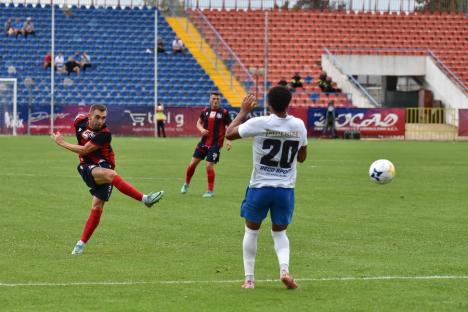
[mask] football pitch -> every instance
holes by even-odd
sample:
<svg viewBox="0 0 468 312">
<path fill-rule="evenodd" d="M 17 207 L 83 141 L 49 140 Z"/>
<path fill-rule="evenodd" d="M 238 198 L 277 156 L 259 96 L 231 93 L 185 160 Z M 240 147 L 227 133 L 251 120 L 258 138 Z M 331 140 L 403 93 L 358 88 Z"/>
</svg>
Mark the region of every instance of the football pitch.
<svg viewBox="0 0 468 312">
<path fill-rule="evenodd" d="M 206 176 L 203 163 L 198 167 L 188 193 L 184 196 L 179 193 L 185 170 L 198 140 L 194 138 L 155 139 L 145 138 L 114 138 L 112 144 L 116 154 L 117 172 L 143 192 L 166 190 L 165 199 L 150 209 L 114 190 L 111 200 L 106 206 L 99 226 L 81 256 L 69 255 L 79 238 L 91 206 L 91 198 L 76 169 L 77 156 L 57 146 L 47 137 L 0 137 L 0 311 L 468 311 L 468 144 L 447 142 L 359 141 L 309 140 L 308 159 L 298 166 L 295 214 L 288 233 L 291 244 L 291 273 L 298 280 L 299 288 L 290 292 L 278 281 L 278 267 L 269 228 L 270 220 L 265 221 L 259 237 L 256 267 L 256 290 L 240 289 L 243 278 L 242 251 L 243 221 L 239 216 L 239 207 L 249 180 L 252 166 L 251 140 L 235 141 L 231 152 L 223 149 L 216 173 L 215 198 L 207 199 L 200 197 L 206 189 Z M 372 161 L 385 157 L 396 165 L 396 177 L 389 185 L 377 185 L 369 180 L 367 170 Z"/>
</svg>

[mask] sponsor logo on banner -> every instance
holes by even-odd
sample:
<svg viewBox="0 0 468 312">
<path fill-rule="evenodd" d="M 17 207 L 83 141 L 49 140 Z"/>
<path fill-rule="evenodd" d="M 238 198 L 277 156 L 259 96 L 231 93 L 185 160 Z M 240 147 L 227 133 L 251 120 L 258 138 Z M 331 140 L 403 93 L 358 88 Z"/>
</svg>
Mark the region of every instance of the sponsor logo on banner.
<svg viewBox="0 0 468 312">
<path fill-rule="evenodd" d="M 336 108 L 336 120 L 335 125 L 338 133 L 342 133 L 349 130 L 356 130 L 360 131 L 362 135 L 374 136 L 391 136 L 404 135 L 405 131 L 405 109 L 395 108 L 381 108 L 383 109 L 371 108 L 367 109 L 363 108 Z M 309 123 L 308 121 L 309 132 L 313 135 L 321 135 L 326 125 L 326 108 L 309 108 Z"/>
</svg>

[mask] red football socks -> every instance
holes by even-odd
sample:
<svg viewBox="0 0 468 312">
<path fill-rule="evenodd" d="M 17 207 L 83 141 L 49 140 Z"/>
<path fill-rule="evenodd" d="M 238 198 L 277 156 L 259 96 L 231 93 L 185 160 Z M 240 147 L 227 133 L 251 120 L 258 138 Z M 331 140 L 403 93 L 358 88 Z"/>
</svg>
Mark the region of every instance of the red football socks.
<svg viewBox="0 0 468 312">
<path fill-rule="evenodd" d="M 140 201 L 143 199 L 143 194 L 136 189 L 130 184 L 123 180 L 120 176 L 116 175 L 115 175 L 112 181 L 112 185 L 116 187 L 119 191 L 128 196 Z"/>
<path fill-rule="evenodd" d="M 195 170 L 195 166 L 189 165 L 186 170 L 186 174 L 185 181 L 186 184 L 190 184 L 192 176 L 194 175 Z"/>
<path fill-rule="evenodd" d="M 98 209 L 93 208 L 91 211 L 82 234 L 81 239 L 85 244 L 90 238 L 94 231 L 97 227 L 100 221 L 100 220 L 102 213 L 102 209 Z"/>
<path fill-rule="evenodd" d="M 215 179 L 215 172 L 213 168 L 208 168 L 206 169 L 208 181 L 208 190 L 209 192 L 213 192 Z"/>
</svg>

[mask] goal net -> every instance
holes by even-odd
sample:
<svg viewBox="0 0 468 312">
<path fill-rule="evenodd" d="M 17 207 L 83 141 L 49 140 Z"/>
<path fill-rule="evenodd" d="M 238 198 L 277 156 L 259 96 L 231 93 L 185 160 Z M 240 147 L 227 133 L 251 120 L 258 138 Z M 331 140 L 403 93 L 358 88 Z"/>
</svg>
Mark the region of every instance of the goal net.
<svg viewBox="0 0 468 312">
<path fill-rule="evenodd" d="M 22 121 L 19 117 L 19 114 L 17 108 L 17 80 L 10 78 L 0 78 L 0 134 L 7 135 L 16 135 L 18 132 L 18 128 L 22 128 Z"/>
</svg>

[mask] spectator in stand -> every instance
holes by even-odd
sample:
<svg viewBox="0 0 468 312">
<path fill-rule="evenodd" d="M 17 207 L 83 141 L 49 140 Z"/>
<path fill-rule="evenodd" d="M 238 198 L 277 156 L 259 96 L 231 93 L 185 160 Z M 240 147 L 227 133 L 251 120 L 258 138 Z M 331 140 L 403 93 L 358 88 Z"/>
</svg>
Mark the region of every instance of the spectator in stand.
<svg viewBox="0 0 468 312">
<path fill-rule="evenodd" d="M 46 71 L 51 65 L 51 55 L 49 51 L 44 57 L 44 61 L 43 66 Z"/>
<path fill-rule="evenodd" d="M 343 90 L 337 87 L 337 83 L 336 82 L 332 82 L 332 88 L 334 93 L 341 93 L 342 91 Z"/>
<path fill-rule="evenodd" d="M 81 70 L 82 68 L 83 70 L 83 59 L 80 51 L 76 51 L 74 57 L 73 55 L 73 60 L 77 63 Z"/>
<path fill-rule="evenodd" d="M 157 45 L 157 52 L 160 53 L 165 53 L 164 40 L 162 38 L 158 38 Z"/>
<path fill-rule="evenodd" d="M 289 88 L 288 83 L 285 79 L 281 79 L 277 84 L 278 86 L 282 86 L 286 88 Z"/>
<path fill-rule="evenodd" d="M 327 77 L 327 73 L 324 71 L 323 70 L 319 76 L 319 80 L 325 81 Z"/>
<path fill-rule="evenodd" d="M 182 40 L 176 37 L 175 38 L 172 43 L 172 49 L 174 54 L 180 53 L 183 54 L 185 50 L 184 44 L 183 44 Z"/>
<path fill-rule="evenodd" d="M 91 57 L 85 52 L 83 52 L 82 55 L 82 61 L 83 65 L 82 68 L 84 72 L 87 69 L 85 68 L 90 68 L 92 66 L 91 61 Z"/>
<path fill-rule="evenodd" d="M 80 75 L 80 67 L 79 63 L 76 62 L 73 57 L 69 57 L 67 62 L 65 64 L 65 69 L 67 73 L 68 77 L 72 72 L 74 72 L 78 75 Z"/>
<path fill-rule="evenodd" d="M 326 87 L 327 83 L 326 81 L 327 77 L 327 73 L 324 71 L 322 71 L 319 77 L 318 83 L 317 84 L 319 88 L 320 88 L 322 92 L 325 92 Z"/>
<path fill-rule="evenodd" d="M 15 35 L 17 37 L 22 34 L 24 34 L 24 25 L 19 18 L 16 18 L 16 20 L 12 25 L 13 31 L 13 35 Z"/>
<path fill-rule="evenodd" d="M 325 86 L 324 92 L 329 93 L 333 93 L 335 92 L 332 84 L 333 82 L 331 77 L 329 76 L 327 76 Z"/>
<path fill-rule="evenodd" d="M 32 35 L 35 37 L 36 37 L 35 28 L 31 17 L 28 17 L 26 20 L 25 25 L 24 23 L 24 28 L 23 28 L 25 37 L 26 39 L 28 35 Z"/>
<path fill-rule="evenodd" d="M 60 52 L 57 56 L 56 54 L 54 61 L 55 65 L 55 70 L 59 73 L 65 73 L 65 61 L 63 53 Z"/>
<path fill-rule="evenodd" d="M 12 27 L 12 22 L 11 18 L 8 18 L 5 23 L 5 29 L 4 27 L 5 33 L 6 37 L 7 36 L 11 35 Z"/>
<path fill-rule="evenodd" d="M 303 80 L 299 73 L 300 72 L 296 72 L 294 76 L 293 76 L 291 80 L 290 85 L 293 89 L 299 88 L 303 88 Z"/>
</svg>

